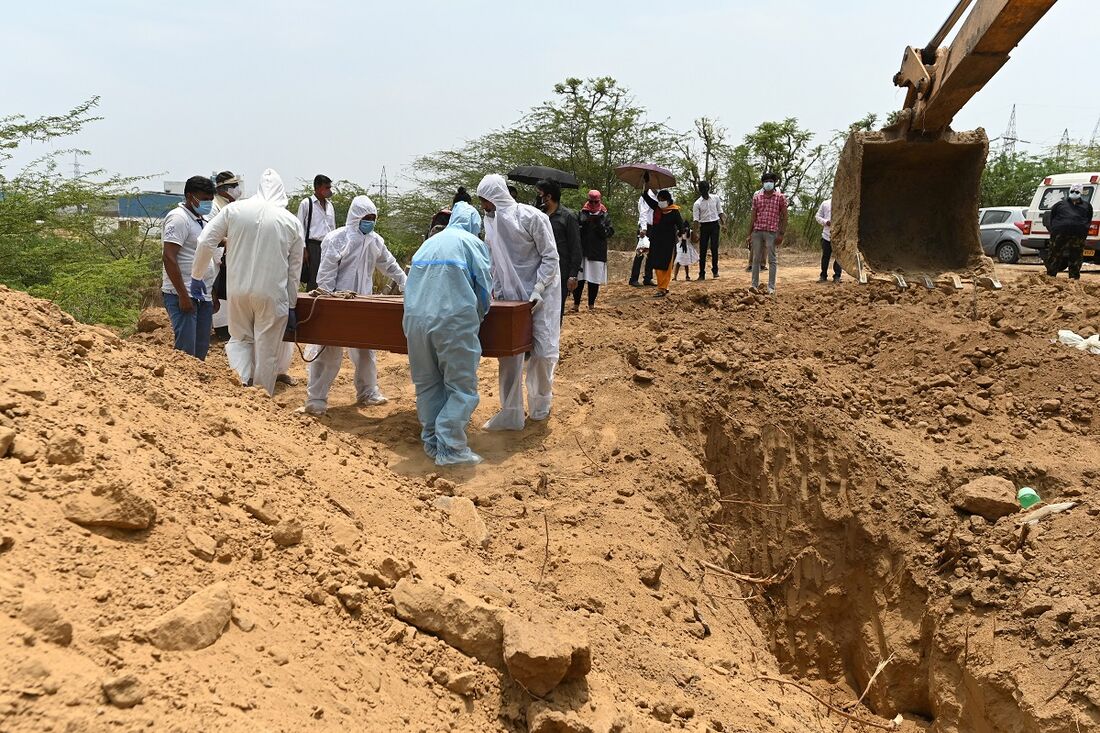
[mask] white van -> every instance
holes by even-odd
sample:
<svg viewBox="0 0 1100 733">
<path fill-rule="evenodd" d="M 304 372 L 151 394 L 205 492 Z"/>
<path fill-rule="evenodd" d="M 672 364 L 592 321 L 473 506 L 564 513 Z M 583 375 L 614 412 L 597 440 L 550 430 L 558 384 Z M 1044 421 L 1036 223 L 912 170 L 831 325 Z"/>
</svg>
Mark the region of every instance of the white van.
<svg viewBox="0 0 1100 733">
<path fill-rule="evenodd" d="M 1052 175 L 1045 178 L 1038 187 L 1030 205 L 1025 212 L 1025 219 L 1017 225 L 1024 235 L 1023 245 L 1044 252 L 1049 245 L 1050 234 L 1043 222 L 1043 215 L 1047 212 L 1059 201 L 1067 197 L 1070 186 L 1074 184 L 1083 184 L 1082 197 L 1094 205 L 1094 218 L 1089 229 L 1084 251 L 1084 261 L 1100 264 L 1100 211 L 1095 210 L 1100 202 L 1096 198 L 1095 194 L 1100 185 L 1100 173 L 1084 172 Z"/>
</svg>

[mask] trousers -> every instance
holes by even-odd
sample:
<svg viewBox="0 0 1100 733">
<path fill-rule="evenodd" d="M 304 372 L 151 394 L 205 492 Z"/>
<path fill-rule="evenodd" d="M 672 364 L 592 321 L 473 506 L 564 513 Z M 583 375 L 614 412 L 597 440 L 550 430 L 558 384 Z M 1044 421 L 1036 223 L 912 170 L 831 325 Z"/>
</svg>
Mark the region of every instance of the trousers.
<svg viewBox="0 0 1100 733">
<path fill-rule="evenodd" d="M 213 307 L 211 302 L 191 300 L 194 307 L 190 313 L 183 312 L 179 305 L 179 297 L 173 293 L 162 293 L 163 302 L 170 319 L 174 335 L 174 348 L 202 360 L 207 356 L 211 340 Z"/>
<path fill-rule="evenodd" d="M 713 276 L 718 277 L 718 251 L 720 236 L 720 221 L 700 223 L 699 240 L 699 251 L 700 255 L 699 268 L 700 277 L 705 276 L 708 248 L 711 254 Z"/>
<path fill-rule="evenodd" d="M 356 402 L 361 402 L 373 397 L 380 397 L 381 393 L 377 384 L 377 371 L 375 351 L 365 349 L 347 349 L 330 346 L 323 347 L 312 345 L 306 351 L 306 359 L 313 359 L 308 365 L 307 407 L 323 410 L 327 408 L 328 395 L 342 365 L 344 355 L 346 351 L 355 369 Z"/>
<path fill-rule="evenodd" d="M 523 391 L 526 383 L 528 411 L 532 420 L 545 420 L 549 415 L 552 403 L 553 376 L 559 357 L 540 357 L 533 354 L 529 358 L 522 355 L 499 358 L 499 396 L 502 409 L 483 426 L 491 430 L 522 430 L 525 424 Z M 523 375 L 526 361 L 526 379 Z"/>
<path fill-rule="evenodd" d="M 824 279 L 828 277 L 828 268 L 830 259 L 833 259 L 833 279 L 839 281 L 841 277 L 842 271 L 840 264 L 832 256 L 832 246 L 830 240 L 822 238 L 821 243 L 822 248 L 821 269 L 821 278 Z"/>
<path fill-rule="evenodd" d="M 768 288 L 770 293 L 775 290 L 777 270 L 777 254 L 776 243 L 777 233 L 757 230 L 752 232 L 751 238 L 752 252 L 752 286 L 755 288 L 759 287 L 759 279 L 760 267 L 766 253 L 768 261 Z"/>
<path fill-rule="evenodd" d="M 1080 274 L 1083 261 L 1083 253 L 1086 237 L 1082 236 L 1062 234 L 1051 235 L 1050 243 L 1045 260 L 1046 271 L 1049 276 L 1055 276 L 1063 269 L 1068 269 L 1068 276 L 1072 279 L 1080 279 Z"/>
<path fill-rule="evenodd" d="M 638 284 L 638 279 L 641 274 L 643 259 L 645 263 L 645 283 L 652 283 L 654 270 L 649 262 L 648 255 L 648 251 L 637 251 L 633 260 L 630 281 L 631 284 Z"/>
<path fill-rule="evenodd" d="M 242 384 L 251 384 L 262 386 L 271 396 L 274 391 L 279 363 L 288 350 L 282 339 L 286 328 L 288 313 L 286 303 L 279 303 L 272 297 L 257 293 L 239 293 L 228 301 L 230 339 L 226 346 L 226 353 L 231 368 L 236 371 Z"/>
</svg>

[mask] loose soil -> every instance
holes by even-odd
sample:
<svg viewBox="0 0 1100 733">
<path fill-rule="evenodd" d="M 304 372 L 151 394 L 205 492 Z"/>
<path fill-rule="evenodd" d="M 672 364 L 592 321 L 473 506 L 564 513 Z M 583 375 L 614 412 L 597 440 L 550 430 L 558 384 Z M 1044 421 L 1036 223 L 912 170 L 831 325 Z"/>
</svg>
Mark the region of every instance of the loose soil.
<svg viewBox="0 0 1100 733">
<path fill-rule="evenodd" d="M 317 420 L 293 412 L 304 401 L 304 366 L 294 365 L 302 384 L 267 395 L 235 386 L 220 352 L 203 365 L 171 351 L 155 312 L 131 340 L 75 322 L 50 303 L 0 288 L 0 436 L 17 434 L 0 463 L 0 731 L 295 731 L 299 730 L 524 731 L 546 705 L 569 714 L 538 730 L 841 731 L 850 712 L 849 730 L 872 730 L 901 715 L 901 730 L 1061 732 L 1100 730 L 1100 593 L 1099 357 L 1050 342 L 1061 327 L 1089 336 L 1100 328 L 1100 276 L 1051 282 L 1030 267 L 1000 268 L 1005 290 L 951 292 L 817 283 L 814 267 L 782 267 L 776 298 L 749 293 L 741 259 L 716 281 L 676 283 L 668 300 L 615 283 L 604 288 L 596 312 L 567 315 L 552 418 L 515 434 L 486 433 L 477 427 L 497 409 L 495 361 L 484 360 L 471 443 L 486 461 L 477 468 L 440 472 L 423 456 L 405 357 L 380 354 L 380 380 L 388 405 L 356 407 L 349 364 L 334 386 L 328 416 Z M 593 670 L 537 700 L 502 672 L 395 618 L 392 591 L 360 582 L 381 555 L 408 563 L 498 607 L 589 637 Z M 171 652 L 149 642 L 153 620 L 217 582 L 229 589 L 235 619 L 205 648 Z M 1046 502 L 1075 501 L 1075 508 L 1042 519 L 1022 540 L 1016 514 L 991 520 L 956 509 L 956 489 L 990 474 L 1036 489 Z M 63 516 L 75 495 L 122 486 L 156 506 L 149 529 L 79 526 Z M 484 546 L 436 500 L 447 493 L 471 499 L 489 531 Z M 466 672 L 474 678 L 462 695 L 442 682 Z M 29 614 L 45 605 L 58 618 Z M 350 604 L 346 588 L 363 586 Z"/>
</svg>

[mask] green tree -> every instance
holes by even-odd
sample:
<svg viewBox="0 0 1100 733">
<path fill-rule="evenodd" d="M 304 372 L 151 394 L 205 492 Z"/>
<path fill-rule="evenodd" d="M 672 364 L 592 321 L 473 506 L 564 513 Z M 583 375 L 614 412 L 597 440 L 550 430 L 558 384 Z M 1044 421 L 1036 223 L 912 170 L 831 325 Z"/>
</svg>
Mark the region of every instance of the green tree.
<svg viewBox="0 0 1100 733">
<path fill-rule="evenodd" d="M 94 170 L 77 177 L 63 176 L 59 163 L 62 157 L 81 152 L 66 148 L 41 156 L 15 172 L 7 169 L 17 150 L 26 144 L 52 141 L 78 133 L 87 125 L 101 119 L 91 114 L 99 101 L 95 96 L 64 113 L 31 119 L 15 114 L 0 119 L 0 283 L 56 299 L 64 305 L 75 306 L 73 315 L 84 320 L 132 328 L 146 292 L 159 270 L 159 248 L 155 246 L 151 228 L 120 228 L 110 214 L 119 197 L 128 193 L 141 178 L 126 178 Z"/>
<path fill-rule="evenodd" d="M 672 132 L 664 125 L 649 120 L 645 111 L 627 90 L 610 77 L 585 79 L 570 78 L 554 86 L 554 97 L 532 108 L 513 124 L 468 141 L 457 149 L 437 152 L 418 158 L 412 167 L 425 195 L 440 205 L 448 203 L 458 186 L 465 186 L 471 194 L 483 175 L 494 172 L 504 174 L 518 165 L 543 165 L 566 171 L 576 176 L 581 190 L 564 192 L 563 203 L 574 208 L 580 206 L 588 189 L 595 188 L 601 191 L 619 231 L 633 231 L 637 193 L 615 177 L 615 167 L 642 161 L 672 165 L 675 159 Z"/>
</svg>

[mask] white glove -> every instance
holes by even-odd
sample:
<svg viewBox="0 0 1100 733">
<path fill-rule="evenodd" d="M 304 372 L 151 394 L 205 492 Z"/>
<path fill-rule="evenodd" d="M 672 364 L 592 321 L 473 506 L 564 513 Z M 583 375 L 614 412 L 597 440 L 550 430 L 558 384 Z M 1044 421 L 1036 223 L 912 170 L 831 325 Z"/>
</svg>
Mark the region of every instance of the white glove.
<svg viewBox="0 0 1100 733">
<path fill-rule="evenodd" d="M 528 302 L 532 303 L 532 313 L 536 313 L 542 305 L 544 301 L 543 294 L 545 287 L 543 283 L 537 283 L 534 287 Z"/>
</svg>

